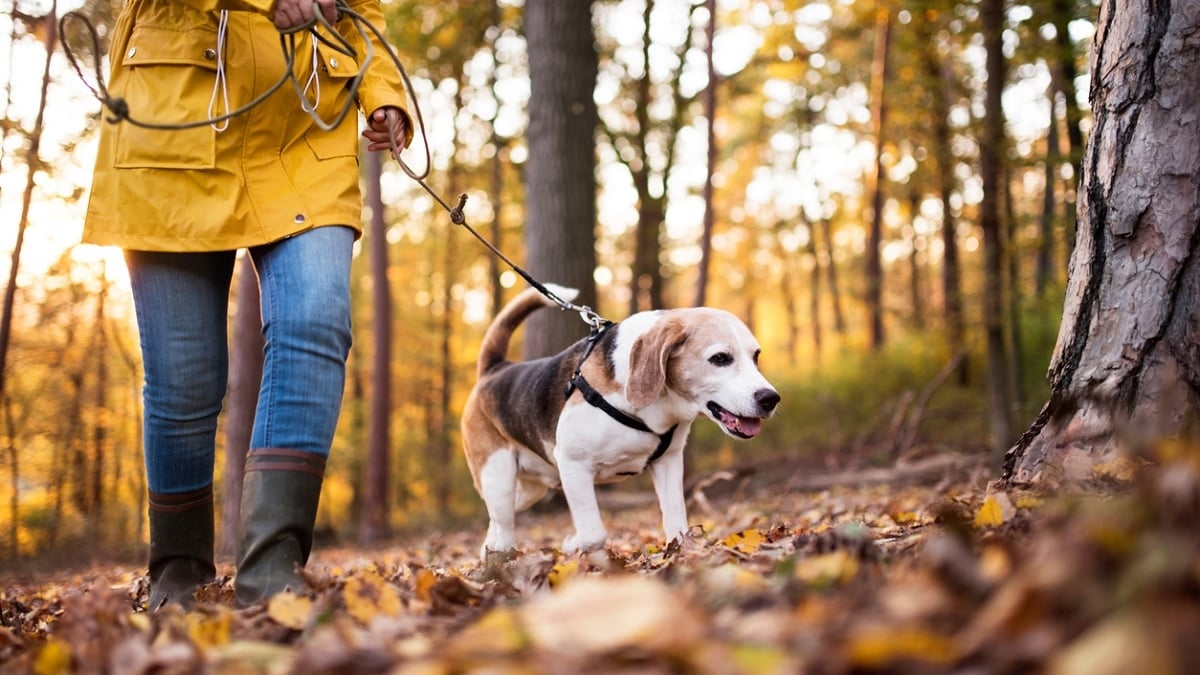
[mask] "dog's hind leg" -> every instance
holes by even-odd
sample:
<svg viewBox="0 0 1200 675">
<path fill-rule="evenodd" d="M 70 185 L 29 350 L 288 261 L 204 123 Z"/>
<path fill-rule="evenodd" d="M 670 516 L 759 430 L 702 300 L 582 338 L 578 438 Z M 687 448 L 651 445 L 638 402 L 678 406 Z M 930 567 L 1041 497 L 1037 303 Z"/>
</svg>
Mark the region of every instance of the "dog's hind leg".
<svg viewBox="0 0 1200 675">
<path fill-rule="evenodd" d="M 494 451 L 481 468 L 478 485 L 481 496 L 485 502 L 489 518 L 489 525 L 483 546 L 480 552 L 481 558 L 487 559 L 488 551 L 504 552 L 515 548 L 515 522 L 516 500 L 518 492 L 517 463 L 516 452 L 510 449 Z"/>
</svg>

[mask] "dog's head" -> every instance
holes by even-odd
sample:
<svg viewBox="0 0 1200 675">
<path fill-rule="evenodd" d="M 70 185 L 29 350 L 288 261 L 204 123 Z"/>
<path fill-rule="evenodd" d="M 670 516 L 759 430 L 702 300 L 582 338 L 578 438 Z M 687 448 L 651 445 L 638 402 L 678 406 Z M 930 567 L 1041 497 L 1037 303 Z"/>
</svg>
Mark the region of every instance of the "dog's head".
<svg viewBox="0 0 1200 675">
<path fill-rule="evenodd" d="M 666 310 L 657 322 L 633 343 L 630 355 L 630 370 L 625 389 L 626 397 L 632 406 L 639 409 L 651 405 L 667 390 L 679 398 L 688 401 L 713 420 L 730 436 L 747 439 L 758 435 L 764 420 L 773 414 L 780 400 L 779 395 L 758 369 L 759 344 L 745 324 L 730 312 L 710 308 Z"/>
</svg>

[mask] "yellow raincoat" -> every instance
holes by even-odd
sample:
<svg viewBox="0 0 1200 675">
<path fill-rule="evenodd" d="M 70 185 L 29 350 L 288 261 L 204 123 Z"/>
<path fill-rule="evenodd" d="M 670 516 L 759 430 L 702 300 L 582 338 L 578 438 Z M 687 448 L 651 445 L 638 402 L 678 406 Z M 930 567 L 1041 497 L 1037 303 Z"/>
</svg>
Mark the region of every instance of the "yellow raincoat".
<svg viewBox="0 0 1200 675">
<path fill-rule="evenodd" d="M 290 83 L 219 131 L 209 124 L 184 130 L 149 130 L 125 121 L 103 124 L 83 237 L 84 242 L 138 250 L 187 251 L 227 250 L 269 243 L 317 226 L 346 225 L 362 232 L 358 163 L 358 116 L 353 108 L 338 128 L 322 131 L 302 108 L 297 90 Z M 226 91 L 229 111 L 245 105 L 277 81 L 286 70 L 278 32 L 268 17 L 274 0 L 128 0 L 115 26 L 111 46 L 110 96 L 125 98 L 132 118 L 155 123 L 180 123 L 206 119 L 224 112 Z M 321 43 L 305 32 L 297 37 L 295 72 L 301 85 L 308 84 L 315 65 L 318 78 L 307 87 L 306 98 L 323 120 L 332 121 L 348 100 L 347 85 L 359 70 L 359 61 Z M 406 107 L 403 83 L 384 46 L 375 41 L 374 56 L 357 92 L 357 107 L 367 114 L 383 106 Z M 349 7 L 377 26 L 384 26 L 379 0 L 349 0 Z M 224 50 L 225 88 L 218 80 L 218 23 L 221 9 L 228 10 Z M 361 56 L 366 50 L 359 33 L 347 18 L 335 26 Z"/>
</svg>

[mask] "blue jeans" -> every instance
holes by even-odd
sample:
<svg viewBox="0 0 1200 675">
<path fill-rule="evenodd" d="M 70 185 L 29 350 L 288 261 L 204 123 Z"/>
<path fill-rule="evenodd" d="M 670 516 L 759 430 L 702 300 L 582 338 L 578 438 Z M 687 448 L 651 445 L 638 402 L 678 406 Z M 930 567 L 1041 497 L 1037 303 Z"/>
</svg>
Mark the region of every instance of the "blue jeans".
<svg viewBox="0 0 1200 675">
<path fill-rule="evenodd" d="M 170 494 L 197 490 L 212 484 L 218 415 L 226 392 L 228 364 L 227 317 L 236 251 L 190 253 L 125 251 L 139 328 L 144 371 L 144 441 L 148 488 L 155 493 Z M 339 415 L 345 382 L 345 366 L 351 343 L 349 276 L 354 232 L 347 227 L 318 227 L 289 238 L 249 250 L 259 278 L 265 347 L 264 369 L 251 439 L 251 448 L 283 448 L 328 456 Z"/>
</svg>

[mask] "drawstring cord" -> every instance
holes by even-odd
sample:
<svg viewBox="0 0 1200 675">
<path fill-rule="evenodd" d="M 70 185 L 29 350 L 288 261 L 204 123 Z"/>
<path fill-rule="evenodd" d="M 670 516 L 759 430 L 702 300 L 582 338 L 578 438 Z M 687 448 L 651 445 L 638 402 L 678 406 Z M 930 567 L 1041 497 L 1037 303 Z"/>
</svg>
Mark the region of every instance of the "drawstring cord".
<svg viewBox="0 0 1200 675">
<path fill-rule="evenodd" d="M 214 110 L 219 90 L 223 103 L 223 110 L 229 111 L 229 102 L 227 80 L 225 68 L 225 49 L 228 20 L 228 10 L 221 10 L 219 15 L 217 36 L 216 57 L 216 71 L 213 89 L 210 99 L 208 110 L 209 118 L 214 118 Z M 211 127 L 218 133 L 223 132 L 228 126 L 230 119 L 226 118 L 216 122 L 212 122 Z"/>
</svg>

